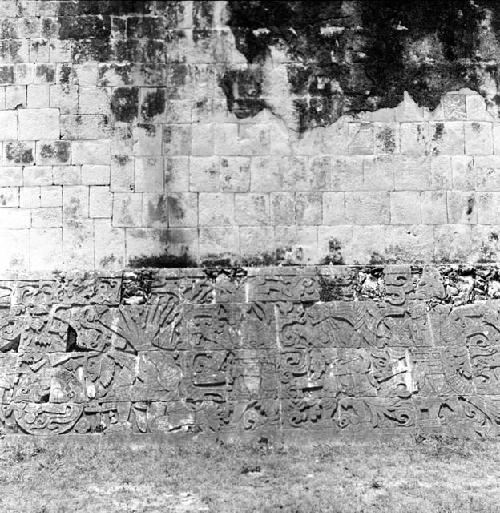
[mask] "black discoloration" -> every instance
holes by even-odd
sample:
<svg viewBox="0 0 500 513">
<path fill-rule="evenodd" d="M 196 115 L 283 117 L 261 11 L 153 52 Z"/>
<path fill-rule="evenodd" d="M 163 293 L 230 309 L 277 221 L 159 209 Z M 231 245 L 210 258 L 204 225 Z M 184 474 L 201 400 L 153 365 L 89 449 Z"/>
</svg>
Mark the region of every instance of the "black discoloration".
<svg viewBox="0 0 500 513">
<path fill-rule="evenodd" d="M 467 204 L 466 215 L 470 216 L 473 212 L 475 203 L 475 200 L 473 196 L 472 196 L 467 200 Z"/>
<path fill-rule="evenodd" d="M 123 122 L 132 122 L 137 118 L 139 110 L 139 87 L 119 87 L 114 90 L 111 100 L 111 109 L 116 121 Z"/>
<path fill-rule="evenodd" d="M 141 106 L 141 116 L 145 121 L 149 121 L 155 117 L 164 113 L 166 104 L 165 89 L 159 88 L 155 90 L 147 93 Z"/>
<path fill-rule="evenodd" d="M 6 144 L 6 160 L 11 163 L 18 164 L 30 164 L 34 162 L 34 158 L 33 147 L 27 144 L 20 142 L 10 142 Z"/>
<path fill-rule="evenodd" d="M 226 96 L 228 109 L 236 114 L 238 118 L 246 118 L 257 114 L 266 107 L 265 101 L 260 98 L 262 91 L 262 71 L 257 67 L 252 68 L 250 67 L 244 70 L 228 71 L 220 78 L 219 84 Z"/>
<path fill-rule="evenodd" d="M 429 0 L 411 1 L 407 0 L 347 1 L 242 1 L 229 3 L 229 24 L 235 37 L 237 48 L 254 67 L 263 69 L 263 63 L 271 54 L 271 46 L 284 48 L 291 62 L 287 67 L 290 93 L 300 96 L 294 103 L 300 132 L 315 126 L 333 124 L 342 114 L 396 106 L 402 101 L 404 91 L 408 91 L 418 104 L 434 110 L 445 92 L 467 87 L 488 95 L 481 88 L 487 73 L 498 82 L 497 64 L 491 64 L 499 52 L 485 28 L 489 22 L 493 32 L 498 34 L 500 27 L 500 6 L 493 0 L 444 0 L 440 2 Z M 241 82 L 246 83 L 248 78 L 240 73 L 227 72 L 221 81 L 231 110 L 235 104 L 235 92 Z M 252 99 L 252 108 L 238 109 L 239 116 L 253 116 L 258 109 L 271 108 L 258 93 Z"/>
<path fill-rule="evenodd" d="M 186 253 L 179 255 L 170 255 L 165 253 L 161 255 L 145 256 L 137 257 L 129 261 L 129 266 L 133 268 L 190 268 L 197 267 L 196 262 Z"/>
<path fill-rule="evenodd" d="M 43 143 L 40 152 L 40 156 L 45 160 L 53 160 L 59 163 L 65 163 L 69 162 L 70 158 L 70 150 L 71 146 L 69 142 L 65 141 L 56 141 L 52 143 Z"/>
</svg>

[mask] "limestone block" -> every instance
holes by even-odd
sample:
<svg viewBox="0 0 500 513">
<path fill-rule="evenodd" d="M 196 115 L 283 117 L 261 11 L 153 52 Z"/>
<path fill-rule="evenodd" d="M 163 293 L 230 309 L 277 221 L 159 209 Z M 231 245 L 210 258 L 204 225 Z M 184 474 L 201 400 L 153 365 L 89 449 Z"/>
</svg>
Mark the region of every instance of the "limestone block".
<svg viewBox="0 0 500 513">
<path fill-rule="evenodd" d="M 79 88 L 79 112 L 82 114 L 108 114 L 110 110 L 110 88 L 100 87 L 82 87 Z"/>
<path fill-rule="evenodd" d="M 142 194 L 115 192 L 113 198 L 113 227 L 140 227 L 142 224 L 142 211 L 143 207 Z"/>
<path fill-rule="evenodd" d="M 143 225 L 147 227 L 152 227 L 160 229 L 163 229 L 169 225 L 168 213 L 169 215 L 167 196 L 162 193 L 143 193 Z M 193 215 L 195 219 L 195 226 L 198 220 L 197 211 L 197 199 L 195 198 L 194 208 L 193 213 L 189 212 L 187 213 Z M 184 210 L 179 210 L 177 215 L 181 216 L 184 215 Z"/>
<path fill-rule="evenodd" d="M 192 127 L 192 155 L 203 156 L 209 156 L 214 154 L 214 125 L 211 123 L 204 123 L 202 124 L 194 124 Z"/>
<path fill-rule="evenodd" d="M 219 191 L 220 183 L 220 161 L 219 157 L 196 157 L 194 156 L 189 158 L 189 190 L 193 192 L 215 192 Z"/>
<path fill-rule="evenodd" d="M 146 132 L 140 130 L 137 135 L 138 141 L 135 153 L 141 155 L 153 155 L 162 153 L 162 148 L 161 141 L 163 141 L 163 154 L 167 156 L 184 155 L 191 155 L 191 143 L 192 137 L 190 125 L 179 125 L 163 125 L 163 139 L 160 128 L 157 129 L 158 134 L 154 134 L 150 127 L 155 127 L 155 125 L 145 125 L 147 128 Z"/>
<path fill-rule="evenodd" d="M 430 189 L 435 190 L 444 190 L 452 188 L 452 175 L 451 162 L 454 157 L 444 156 L 434 156 L 430 158 Z"/>
<path fill-rule="evenodd" d="M 478 214 L 477 222 L 480 224 L 498 224 L 498 214 L 500 211 L 500 192 L 482 192 L 477 194 L 477 206 Z"/>
<path fill-rule="evenodd" d="M 493 133 L 494 153 L 496 154 L 500 154 L 500 123 L 494 123 L 493 126 Z"/>
<path fill-rule="evenodd" d="M 23 85 L 15 85 L 11 86 L 7 86 L 5 91 L 6 110 L 14 110 L 18 108 L 26 108 L 27 104 L 27 86 Z"/>
<path fill-rule="evenodd" d="M 108 118 L 103 115 L 84 115 L 62 114 L 60 118 L 61 127 L 60 128 L 61 138 L 67 140 L 96 140 L 109 138 L 110 132 L 110 128 L 108 124 Z M 56 109 L 49 109 L 57 112 L 59 111 Z M 49 136 L 45 135 L 45 139 Z"/>
<path fill-rule="evenodd" d="M 23 184 L 26 186 L 45 186 L 52 185 L 53 181 L 52 168 L 51 166 L 27 166 L 23 168 Z"/>
<path fill-rule="evenodd" d="M 446 94 L 442 99 L 441 105 L 443 114 L 443 118 L 446 120 L 453 121 L 465 120 L 467 118 L 466 101 L 468 96 L 461 94 Z"/>
<path fill-rule="evenodd" d="M 258 226 L 241 226 L 239 230 L 239 235 L 240 251 L 243 263 L 246 262 L 251 265 L 265 265 L 267 258 L 274 260 L 276 254 L 273 250 L 275 245 L 274 240 L 274 228 L 260 225 Z"/>
<path fill-rule="evenodd" d="M 169 193 L 166 198 L 168 215 L 168 227 L 182 228 L 197 227 L 199 218 L 198 215 L 198 195 L 195 193 Z"/>
<path fill-rule="evenodd" d="M 59 109 L 60 113 L 64 115 L 77 114 L 79 102 L 78 86 L 74 85 L 70 87 L 59 85 L 49 85 L 49 104 L 51 108 Z"/>
<path fill-rule="evenodd" d="M 81 166 L 54 166 L 53 171 L 53 181 L 54 185 L 81 185 L 82 182 L 81 177 Z"/>
<path fill-rule="evenodd" d="M 372 157 L 367 157 L 363 159 L 363 190 L 372 191 L 389 191 L 394 189 L 394 173 L 398 171 L 394 169 L 391 156 L 387 155 L 388 156 Z"/>
<path fill-rule="evenodd" d="M 199 193 L 199 222 L 200 226 L 226 226 L 235 224 L 234 195 L 233 193 Z"/>
<path fill-rule="evenodd" d="M 323 194 L 323 225 L 337 225 L 345 223 L 345 194 L 342 192 L 327 192 Z"/>
<path fill-rule="evenodd" d="M 184 157 L 181 156 L 177 157 L 165 157 L 164 162 L 164 184 L 166 192 L 182 192 L 190 190 L 189 188 L 190 166 L 190 161 L 189 157 Z M 217 189 L 212 190 L 216 191 Z"/>
<path fill-rule="evenodd" d="M 19 207 L 19 190 L 16 186 L 15 188 L 9 187 L 0 187 L 0 207 Z"/>
<path fill-rule="evenodd" d="M 275 228 L 275 242 L 278 256 L 287 263 L 292 264 L 304 265 L 311 264 L 318 261 L 318 226 L 281 226 L 277 225 Z"/>
<path fill-rule="evenodd" d="M 115 270 L 120 271 L 125 265 L 125 230 L 122 228 L 116 228 L 111 225 L 111 219 L 95 219 L 94 223 L 95 229 L 95 258 L 97 267 L 106 270 Z"/>
<path fill-rule="evenodd" d="M 128 228 L 125 230 L 126 242 L 126 262 L 129 266 L 136 258 L 140 262 L 140 258 L 160 256 L 165 254 L 167 247 L 167 233 L 166 229 L 147 228 Z"/>
<path fill-rule="evenodd" d="M 374 149 L 375 154 L 389 155 L 401 152 L 400 151 L 400 132 L 399 125 L 395 123 L 374 123 L 374 138 L 375 142 Z"/>
<path fill-rule="evenodd" d="M 239 230 L 235 227 L 205 227 L 201 226 L 199 230 L 200 235 L 199 244 L 200 260 L 215 258 L 222 258 L 226 256 L 230 258 L 239 254 Z"/>
<path fill-rule="evenodd" d="M 468 155 L 493 155 L 493 127 L 492 123 L 478 122 L 472 122 L 470 123 L 465 123 L 465 153 Z"/>
<path fill-rule="evenodd" d="M 350 140 L 349 147 L 349 154 L 354 155 L 372 155 L 374 152 L 374 129 L 372 125 L 368 123 L 349 123 L 349 134 Z"/>
<path fill-rule="evenodd" d="M 29 165 L 34 163 L 35 147 L 35 142 L 4 142 L 3 149 L 4 160 L 7 165 Z"/>
<path fill-rule="evenodd" d="M 477 181 L 477 171 L 472 157 L 466 156 L 457 156 L 452 158 L 451 162 L 453 189 L 460 190 L 475 190 Z"/>
<path fill-rule="evenodd" d="M 422 223 L 428 225 L 434 225 L 445 224 L 447 221 L 447 193 L 444 191 L 423 191 L 420 196 L 420 202 Z"/>
<path fill-rule="evenodd" d="M 436 155 L 463 155 L 465 151 L 465 138 L 464 123 L 456 121 L 443 123 L 442 122 L 434 123 L 430 123 L 429 128 L 431 139 L 431 152 Z"/>
<path fill-rule="evenodd" d="M 431 160 L 425 157 L 415 158 L 404 157 L 404 158 L 393 160 L 394 172 L 394 185 L 396 190 L 428 190 L 431 186 Z"/>
<path fill-rule="evenodd" d="M 111 164 L 111 192 L 127 192 L 134 191 L 135 187 L 135 158 L 125 155 L 116 155 L 112 157 Z"/>
<path fill-rule="evenodd" d="M 157 156 L 159 157 L 137 157 L 135 160 L 135 192 L 160 192 L 163 190 L 164 182 L 164 173 L 163 166 L 164 162 L 163 157 Z"/>
<path fill-rule="evenodd" d="M 386 257 L 386 225 L 372 225 L 370 226 L 353 226 L 352 245 L 351 250 L 353 261 L 346 263 L 361 264 L 384 262 Z"/>
<path fill-rule="evenodd" d="M 389 198 L 389 194 L 382 192 L 347 192 L 345 196 L 346 208 L 346 219 L 347 223 L 367 225 L 365 224 L 374 224 L 389 223 L 390 215 Z"/>
<path fill-rule="evenodd" d="M 30 271 L 42 271 L 52 269 L 59 266 L 62 261 L 63 256 L 62 245 L 62 228 L 32 228 L 29 232 L 30 256 Z"/>
<path fill-rule="evenodd" d="M 85 186 L 67 186 L 63 188 L 63 216 L 65 221 L 74 220 L 81 220 L 89 217 L 89 188 Z"/>
<path fill-rule="evenodd" d="M 295 198 L 295 212 L 297 223 L 300 225 L 318 225 L 322 223 L 322 201 L 323 197 L 322 193 L 317 193 L 297 192 Z"/>
<path fill-rule="evenodd" d="M 71 163 L 71 145 L 69 141 L 51 141 L 44 140 L 36 142 L 36 153 L 35 160 L 37 165 L 66 165 Z"/>
<path fill-rule="evenodd" d="M 354 191 L 363 189 L 363 157 L 350 157 L 348 156 L 335 159 L 332 164 L 332 180 L 331 182 L 332 190 L 337 191 Z"/>
<path fill-rule="evenodd" d="M 250 158 L 246 157 L 222 157 L 220 160 L 220 190 L 223 192 L 248 192 L 250 185 Z"/>
<path fill-rule="evenodd" d="M 319 261 L 322 263 L 344 264 L 353 262 L 352 246 L 353 236 L 353 227 L 339 224 L 332 226 L 319 226 L 318 231 L 318 251 Z"/>
<path fill-rule="evenodd" d="M 50 207 L 46 208 L 32 209 L 31 212 L 31 224 L 33 227 L 42 228 L 47 227 L 45 228 L 61 227 L 63 220 L 63 211 L 61 207 Z"/>
<path fill-rule="evenodd" d="M 431 140 L 429 134 L 429 127 L 427 123 L 417 122 L 415 123 L 401 123 L 401 143 L 400 141 L 401 149 L 401 153 L 407 155 L 421 156 L 429 153 Z"/>
<path fill-rule="evenodd" d="M 22 187 L 19 192 L 19 206 L 22 208 L 39 208 L 41 205 L 41 187 Z"/>
<path fill-rule="evenodd" d="M 457 262 L 466 263 L 470 262 L 472 255 L 469 249 L 471 242 L 471 226 L 463 224 L 447 224 L 434 227 L 434 258 L 436 261 L 451 262 Z M 477 215 L 481 216 L 481 209 Z"/>
<path fill-rule="evenodd" d="M 0 186 L 9 187 L 18 186 L 22 185 L 22 167 L 0 167 Z"/>
<path fill-rule="evenodd" d="M 110 165 L 82 165 L 82 185 L 110 185 Z"/>
<path fill-rule="evenodd" d="M 18 115 L 17 111 L 0 111 L 0 140 L 10 140 L 17 139 L 18 135 Z"/>
<path fill-rule="evenodd" d="M 270 202 L 269 195 L 265 194 L 249 193 L 237 193 L 235 196 L 235 221 L 237 225 L 243 226 L 247 225 L 254 226 L 265 225 L 269 223 L 270 219 Z"/>
<path fill-rule="evenodd" d="M 65 269 L 77 269 L 94 268 L 95 263 L 94 258 L 95 251 L 94 244 L 94 228 L 93 221 L 86 219 L 70 220 L 66 222 L 66 218 L 63 227 L 63 265 Z"/>
<path fill-rule="evenodd" d="M 432 259 L 435 242 L 433 236 L 434 234 L 432 226 L 420 225 L 408 225 L 404 226 L 388 226 L 386 230 L 386 246 L 385 253 L 388 261 L 421 263 L 428 262 Z"/>
<path fill-rule="evenodd" d="M 252 192 L 277 192 L 284 189 L 284 179 L 283 177 L 285 168 L 282 157 L 267 156 L 263 157 L 256 156 L 251 158 L 250 173 L 250 187 Z"/>
<path fill-rule="evenodd" d="M 111 218 L 112 214 L 113 195 L 110 191 L 109 186 L 91 186 L 89 189 L 89 216 L 92 218 Z"/>
<path fill-rule="evenodd" d="M 62 187 L 58 186 L 41 186 L 40 189 L 40 207 L 62 207 Z"/>
<path fill-rule="evenodd" d="M 28 269 L 29 255 L 29 229 L 3 229 L 0 230 L 0 240 L 10 241 L 6 245 L 0 255 L 0 267 L 4 269 L 24 271 Z M 0 225 L 6 224 L 10 228 L 16 226 L 10 223 L 15 219 L 5 219 L 3 212 L 15 209 L 3 209 L 0 213 Z M 25 225 L 25 220 L 20 219 L 21 224 Z M 21 218 L 27 214 L 21 214 Z M 30 211 L 24 211 L 27 213 Z"/>
<path fill-rule="evenodd" d="M 19 132 L 18 136 L 20 141 L 28 141 L 44 139 L 59 139 L 61 132 L 59 121 L 59 109 L 47 108 L 45 109 L 22 109 L 18 111 L 19 123 Z"/>
<path fill-rule="evenodd" d="M 496 191 L 500 190 L 500 157 L 496 156 L 476 156 L 473 161 L 474 170 L 476 181 L 476 190 L 481 191 Z"/>
<path fill-rule="evenodd" d="M 279 225 L 292 225 L 296 223 L 295 204 L 295 194 L 290 192 L 275 192 L 277 193 L 272 193 L 270 198 L 271 220 L 272 224 Z"/>
<path fill-rule="evenodd" d="M 399 191 L 390 193 L 390 220 L 391 224 L 418 224 L 421 222 L 420 199 L 420 193 L 416 191 Z"/>
<path fill-rule="evenodd" d="M 0 210 L 0 228 L 3 229 L 19 230 L 29 228 L 31 224 L 30 210 L 26 209 L 12 208 L 5 208 Z"/>
<path fill-rule="evenodd" d="M 102 139 L 104 140 L 74 141 L 71 142 L 72 164 L 81 165 L 81 164 L 94 165 L 109 165 L 111 157 L 111 143 L 109 139 Z"/>
<path fill-rule="evenodd" d="M 451 224 L 476 224 L 478 217 L 478 208 L 476 202 L 476 193 L 464 191 L 447 191 L 447 202 L 448 222 Z"/>
</svg>

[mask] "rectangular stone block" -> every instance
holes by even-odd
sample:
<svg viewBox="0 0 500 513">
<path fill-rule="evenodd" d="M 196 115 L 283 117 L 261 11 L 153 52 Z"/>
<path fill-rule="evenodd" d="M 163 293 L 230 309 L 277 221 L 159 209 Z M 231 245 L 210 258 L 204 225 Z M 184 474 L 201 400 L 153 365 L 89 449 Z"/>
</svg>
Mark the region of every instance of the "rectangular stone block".
<svg viewBox="0 0 500 513">
<path fill-rule="evenodd" d="M 112 212 L 113 196 L 110 190 L 109 186 L 93 186 L 89 188 L 89 216 L 92 218 L 111 218 Z"/>
<path fill-rule="evenodd" d="M 0 140 L 14 140 L 18 138 L 18 115 L 17 111 L 0 111 Z"/>
<path fill-rule="evenodd" d="M 390 193 L 390 220 L 391 224 L 419 224 L 421 221 L 420 198 L 420 193 L 415 191 L 399 191 Z"/>
<path fill-rule="evenodd" d="M 258 226 L 268 224 L 270 219 L 270 212 L 269 197 L 267 194 L 245 193 L 241 193 L 235 195 L 235 221 L 237 225 L 249 225 Z"/>
<path fill-rule="evenodd" d="M 113 211 L 112 215 L 114 227 L 140 227 L 142 224 L 142 213 L 143 203 L 141 194 L 115 192 L 113 198 Z"/>
<path fill-rule="evenodd" d="M 135 158 L 125 155 L 114 155 L 111 160 L 111 188 L 112 192 L 129 192 L 134 190 L 135 186 Z"/>
<path fill-rule="evenodd" d="M 26 186 L 48 186 L 52 185 L 53 181 L 52 168 L 51 166 L 27 166 L 23 168 L 23 184 Z"/>
<path fill-rule="evenodd" d="M 22 109 L 18 111 L 19 125 L 19 131 L 18 135 L 19 139 L 29 141 L 45 139 L 59 139 L 61 132 L 59 122 L 59 109 L 45 108 L 47 109 Z"/>
<path fill-rule="evenodd" d="M 163 191 L 164 185 L 164 173 L 163 166 L 164 162 L 162 157 L 137 157 L 135 160 L 135 192 L 159 192 Z"/>
<path fill-rule="evenodd" d="M 71 145 L 72 151 L 72 164 L 81 165 L 81 164 L 94 165 L 109 165 L 111 157 L 111 143 L 109 139 L 102 139 L 104 140 L 80 141 L 72 141 Z"/>
<path fill-rule="evenodd" d="M 382 224 L 389 223 L 390 216 L 389 197 L 389 193 L 379 192 L 349 192 L 345 194 L 346 210 L 346 222 L 354 224 Z"/>
<path fill-rule="evenodd" d="M 110 165 L 82 165 L 82 185 L 110 185 Z"/>
<path fill-rule="evenodd" d="M 200 226 L 226 226 L 235 224 L 235 201 L 234 194 L 230 193 L 199 193 L 199 220 Z"/>
</svg>

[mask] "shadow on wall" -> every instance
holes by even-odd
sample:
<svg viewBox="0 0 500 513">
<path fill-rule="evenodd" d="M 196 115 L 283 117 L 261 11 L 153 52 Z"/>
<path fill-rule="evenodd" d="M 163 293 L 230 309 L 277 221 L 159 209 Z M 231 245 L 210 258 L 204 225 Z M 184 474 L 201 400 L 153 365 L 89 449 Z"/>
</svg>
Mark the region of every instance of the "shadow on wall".
<svg viewBox="0 0 500 513">
<path fill-rule="evenodd" d="M 300 134 L 310 128 L 332 124 L 344 114 L 395 107 L 403 100 L 403 95 L 406 90 L 419 105 L 434 109 L 446 92 L 468 87 L 479 92 L 489 101 L 499 103 L 497 65 L 500 53 L 497 35 L 500 29 L 500 5 L 494 0 L 442 0 L 399 1 L 391 0 L 366 1 L 356 0 L 312 1 L 252 1 L 230 2 L 228 23 L 235 37 L 237 48 L 247 58 L 248 66 L 238 70 L 228 70 L 220 80 L 220 85 L 226 95 L 228 108 L 240 118 L 250 117 L 265 108 L 280 116 L 279 99 L 270 99 L 266 89 L 266 62 L 273 54 L 273 61 L 284 50 L 288 85 L 293 101 L 296 129 Z"/>
</svg>

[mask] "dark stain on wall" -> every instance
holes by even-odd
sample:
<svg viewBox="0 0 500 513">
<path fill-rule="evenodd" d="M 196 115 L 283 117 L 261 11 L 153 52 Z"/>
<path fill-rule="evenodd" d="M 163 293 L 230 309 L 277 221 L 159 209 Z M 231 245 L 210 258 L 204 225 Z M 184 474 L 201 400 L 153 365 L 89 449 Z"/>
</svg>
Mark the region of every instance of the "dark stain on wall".
<svg viewBox="0 0 500 513">
<path fill-rule="evenodd" d="M 438 2 L 434 0 L 397 0 L 347 1 L 328 1 L 241 1 L 228 3 L 229 24 L 235 37 L 237 47 L 250 64 L 248 71 L 238 72 L 228 70 L 220 80 L 230 109 L 234 109 L 239 117 L 252 116 L 255 112 L 272 106 L 259 97 L 258 88 L 248 86 L 271 52 L 272 45 L 284 48 L 290 59 L 287 69 L 290 92 L 296 97 L 294 104 L 299 132 L 335 122 L 342 114 L 397 106 L 403 99 L 403 92 L 407 90 L 418 104 L 434 110 L 444 93 L 466 87 L 485 93 L 480 89 L 488 75 L 498 83 L 497 65 L 494 61 L 498 54 L 497 35 L 500 29 L 500 4 L 494 0 L 445 0 Z"/>
<path fill-rule="evenodd" d="M 111 110 L 117 122 L 132 122 L 137 118 L 139 110 L 139 87 L 119 87 L 114 89 L 111 101 Z"/>
</svg>

